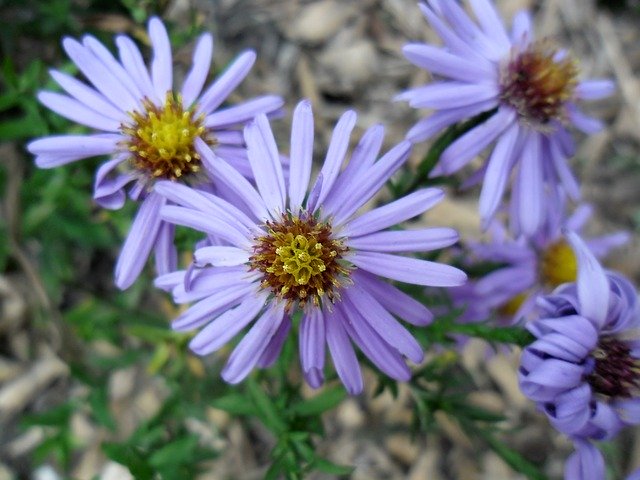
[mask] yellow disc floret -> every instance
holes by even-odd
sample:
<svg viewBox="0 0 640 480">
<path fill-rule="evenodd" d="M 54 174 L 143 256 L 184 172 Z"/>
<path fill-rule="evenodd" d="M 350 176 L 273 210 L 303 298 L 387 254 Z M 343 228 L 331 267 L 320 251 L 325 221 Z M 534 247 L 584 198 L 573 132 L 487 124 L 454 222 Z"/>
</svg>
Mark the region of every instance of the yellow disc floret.
<svg viewBox="0 0 640 480">
<path fill-rule="evenodd" d="M 132 155 L 131 160 L 134 168 L 153 178 L 160 178 L 173 180 L 199 171 L 201 162 L 199 154 L 195 150 L 194 142 L 196 138 L 205 135 L 204 116 L 196 116 L 195 108 L 185 110 L 182 105 L 181 97 L 174 98 L 173 93 L 168 92 L 163 106 L 159 107 L 147 99 L 143 101 L 144 112 L 134 111 L 129 113 L 132 120 L 131 124 L 123 125 L 122 130 L 128 137 L 127 146 Z M 204 139 L 210 144 L 216 143 L 209 139 Z"/>
<path fill-rule="evenodd" d="M 498 312 L 501 316 L 510 317 L 514 317 L 518 312 L 524 302 L 529 296 L 528 292 L 523 292 L 516 295 L 499 307 Z"/>
<path fill-rule="evenodd" d="M 311 299 L 318 306 L 321 299 L 326 296 L 330 301 L 334 301 L 337 289 L 348 275 L 348 270 L 339 262 L 347 249 L 339 240 L 331 238 L 331 226 L 327 223 L 318 222 L 313 216 L 303 213 L 300 216 L 285 214 L 280 221 L 265 223 L 267 234 L 256 238 L 253 254 L 250 259 L 251 268 L 263 273 L 262 287 L 271 289 L 276 296 L 286 300 L 290 306 L 296 300 L 302 305 Z"/>
<path fill-rule="evenodd" d="M 570 245 L 565 240 L 560 240 L 550 245 L 541 255 L 540 272 L 541 279 L 544 284 L 553 288 L 561 284 L 575 281 L 577 277 L 577 259 Z"/>
</svg>

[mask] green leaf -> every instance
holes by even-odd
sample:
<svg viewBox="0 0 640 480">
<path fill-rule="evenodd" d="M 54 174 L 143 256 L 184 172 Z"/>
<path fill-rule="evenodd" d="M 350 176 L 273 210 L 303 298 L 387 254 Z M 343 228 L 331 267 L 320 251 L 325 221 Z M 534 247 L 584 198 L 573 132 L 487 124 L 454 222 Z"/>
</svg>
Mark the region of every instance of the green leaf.
<svg viewBox="0 0 640 480">
<path fill-rule="evenodd" d="M 153 468 L 149 465 L 141 454 L 128 445 L 122 445 L 115 443 L 103 443 L 102 448 L 105 453 L 110 459 L 127 467 L 136 480 L 152 480 L 154 476 Z"/>
<path fill-rule="evenodd" d="M 345 390 L 340 386 L 329 388 L 327 388 L 319 394 L 305 401 L 292 406 L 289 411 L 300 416 L 315 416 L 332 409 L 338 405 L 346 396 Z"/>
<path fill-rule="evenodd" d="M 249 395 L 254 403 L 259 417 L 267 427 L 273 432 L 278 435 L 288 430 L 285 422 L 281 417 L 280 413 L 270 398 L 253 379 L 250 379 L 246 385 Z"/>
<path fill-rule="evenodd" d="M 109 407 L 109 397 L 107 387 L 104 383 L 96 388 L 92 389 L 89 395 L 89 402 L 93 416 L 97 422 L 112 431 L 115 431 L 116 425 L 110 410 Z"/>
<path fill-rule="evenodd" d="M 74 411 L 74 405 L 68 402 L 41 413 L 25 415 L 21 421 L 21 425 L 25 427 L 37 426 L 46 426 L 63 428 L 68 426 L 68 423 Z"/>
<path fill-rule="evenodd" d="M 245 396 L 238 393 L 233 393 L 215 399 L 210 402 L 210 405 L 215 408 L 225 411 L 233 415 L 257 415 L 257 410 L 253 401 Z"/>
<path fill-rule="evenodd" d="M 315 469 L 327 474 L 336 475 L 350 475 L 355 469 L 355 467 L 336 464 L 326 459 L 318 458 L 312 465 Z"/>
<path fill-rule="evenodd" d="M 192 435 L 185 438 L 181 438 L 165 445 L 153 453 L 148 460 L 150 465 L 158 469 L 163 469 L 165 467 L 188 462 L 194 457 L 194 453 L 198 446 L 198 438 Z"/>
<path fill-rule="evenodd" d="M 516 451 L 512 449 L 502 441 L 496 438 L 490 430 L 458 417 L 458 420 L 462 428 L 474 436 L 481 437 L 497 455 L 501 457 L 510 467 L 526 476 L 531 480 L 547 480 L 547 477 L 542 473 L 538 467 L 531 463 Z"/>
</svg>

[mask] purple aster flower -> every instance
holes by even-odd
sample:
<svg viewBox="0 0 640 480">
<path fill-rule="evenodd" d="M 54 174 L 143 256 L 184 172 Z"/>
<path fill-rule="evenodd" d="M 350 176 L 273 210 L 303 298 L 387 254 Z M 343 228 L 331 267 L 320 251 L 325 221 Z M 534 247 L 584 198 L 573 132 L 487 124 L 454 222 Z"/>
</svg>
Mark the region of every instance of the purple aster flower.
<svg viewBox="0 0 640 480">
<path fill-rule="evenodd" d="M 450 145 L 443 153 L 431 176 L 447 175 L 458 171 L 491 144 L 496 143 L 487 161 L 474 177 L 476 181 L 484 179 L 479 208 L 485 226 L 496 212 L 513 170 L 512 201 L 517 220 L 513 225 L 518 233 L 533 234 L 543 222 L 547 213 L 554 208 L 553 199 L 546 198 L 545 189 L 554 190 L 558 182 L 573 200 L 579 198 L 579 187 L 567 164 L 567 159 L 575 152 L 573 141 L 566 127 L 570 124 L 587 133 L 593 133 L 602 127 L 601 122 L 582 113 L 574 102 L 604 98 L 612 93 L 614 86 L 609 80 L 578 81 L 577 63 L 563 50 L 556 47 L 547 38 L 535 42 L 530 15 L 526 12 L 519 12 L 514 19 L 512 32 L 506 31 L 493 4 L 488 0 L 469 0 L 469 4 L 477 19 L 477 25 L 455 0 L 431 0 L 419 6 L 428 21 L 445 43 L 442 48 L 427 44 L 413 43 L 405 46 L 402 51 L 409 61 L 444 79 L 428 85 L 409 90 L 399 95 L 398 99 L 407 100 L 412 107 L 433 109 L 435 113 L 417 123 L 406 135 L 409 140 L 415 142 L 425 140 L 450 125 L 486 112 L 492 112 L 490 118 L 473 128 Z"/>
<path fill-rule="evenodd" d="M 398 253 L 427 251 L 449 246 L 456 242 L 459 235 L 451 228 L 427 228 L 412 230 L 387 230 L 399 223 L 421 214 L 444 198 L 441 189 L 426 188 L 360 215 L 356 214 L 407 159 L 412 145 L 405 140 L 377 160 L 383 138 L 382 126 L 373 126 L 365 133 L 343 169 L 350 136 L 357 120 L 354 111 L 345 112 L 335 127 L 322 168 L 315 181 L 310 184 L 313 144 L 313 118 L 310 102 L 302 101 L 295 110 L 292 124 L 289 179 L 284 178 L 275 141 L 266 116 L 260 115 L 244 129 L 249 159 L 258 190 L 222 160 L 215 157 L 204 141 L 198 140 L 195 145 L 207 167 L 228 184 L 249 211 L 248 215 L 219 197 L 168 182 L 158 182 L 155 190 L 175 204 L 162 207 L 161 214 L 166 221 L 195 228 L 214 237 L 210 245 L 195 250 L 195 268 L 160 277 L 155 284 L 172 292 L 177 303 L 198 301 L 175 320 L 172 327 L 180 331 L 204 327 L 189 344 L 192 350 L 203 356 L 219 349 L 249 324 L 249 329 L 232 352 L 221 376 L 230 383 L 242 381 L 256 365 L 263 368 L 274 362 L 294 319 L 300 317 L 299 334 L 300 357 L 304 376 L 310 385 L 317 388 L 324 380 L 325 344 L 331 354 L 337 373 L 351 394 L 362 392 L 363 382 L 353 343 L 384 373 L 402 382 L 411 378 L 404 357 L 416 363 L 423 359 L 423 349 L 396 317 L 416 325 L 427 325 L 433 317 L 426 307 L 380 277 L 419 285 L 450 286 L 463 284 L 467 277 L 462 271 L 447 265 L 405 256 Z"/>
<path fill-rule="evenodd" d="M 560 286 L 552 294 L 539 300 L 540 318 L 530 323 L 527 327 L 537 339 L 523 351 L 519 373 L 521 391 L 537 404 L 548 417 L 556 429 L 574 439 L 595 440 L 611 439 L 626 425 L 640 424 L 640 317 L 635 289 L 628 280 L 615 273 L 605 273 L 585 244 L 575 233 L 568 233 L 568 239 L 578 259 L 578 277 L 576 282 Z"/>
<path fill-rule="evenodd" d="M 62 41 L 65 51 L 91 85 L 82 82 L 60 71 L 51 71 L 52 76 L 67 94 L 43 91 L 37 96 L 44 105 L 64 117 L 98 131 L 94 134 L 50 136 L 30 142 L 28 150 L 36 155 L 35 162 L 40 168 L 52 168 L 92 156 L 108 155 L 109 159 L 101 165 L 96 174 L 94 200 L 104 208 L 117 209 L 122 207 L 126 199 L 125 188 L 129 187 L 129 198 L 142 202 L 119 257 L 115 272 L 116 285 L 123 289 L 130 286 L 141 272 L 151 252 L 155 248 L 156 267 L 161 274 L 176 269 L 176 254 L 173 245 L 173 227 L 159 218 L 159 210 L 167 200 L 152 191 L 153 184 L 161 179 L 187 183 L 196 187 L 209 188 L 206 176 L 202 174 L 200 154 L 195 150 L 195 141 L 199 139 L 215 149 L 217 154 L 240 169 L 247 160 L 241 132 L 237 127 L 260 113 L 274 112 L 283 105 L 282 98 L 275 96 L 262 96 L 231 107 L 219 108 L 230 94 L 247 75 L 256 58 L 254 51 L 243 52 L 210 86 L 203 90 L 210 67 L 213 49 L 213 38 L 207 33 L 201 36 L 195 48 L 192 67 L 179 90 L 174 90 L 171 51 L 168 33 L 159 18 L 149 20 L 149 35 L 153 49 L 153 58 L 149 69 L 145 66 L 142 55 L 132 40 L 123 34 L 116 38 L 119 56 L 118 60 L 94 37 L 87 35 L 79 42 L 68 37 Z"/>
<path fill-rule="evenodd" d="M 577 264 L 575 255 L 563 235 L 563 230 L 580 232 L 593 213 L 589 205 L 580 205 L 570 217 L 565 217 L 566 207 L 565 202 L 560 202 L 550 214 L 542 228 L 532 237 L 519 236 L 516 240 L 495 220 L 490 227 L 491 241 L 487 243 L 472 242 L 468 244 L 472 260 L 470 267 L 476 262 L 497 264 L 501 266 L 479 279 L 449 290 L 455 307 L 466 307 L 459 319 L 464 322 L 483 321 L 495 316 L 499 322 L 508 324 L 529 318 L 534 314 L 537 299 L 562 284 L 575 281 L 577 277 Z M 598 258 L 604 258 L 611 249 L 622 245 L 628 241 L 630 235 L 624 231 L 585 240 L 589 250 Z"/>
</svg>

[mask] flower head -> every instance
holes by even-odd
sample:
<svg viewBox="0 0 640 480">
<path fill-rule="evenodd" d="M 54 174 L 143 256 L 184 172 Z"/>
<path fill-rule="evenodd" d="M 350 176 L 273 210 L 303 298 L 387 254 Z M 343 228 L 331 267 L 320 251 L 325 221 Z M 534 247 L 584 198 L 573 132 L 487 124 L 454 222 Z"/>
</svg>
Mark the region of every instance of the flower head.
<svg viewBox="0 0 640 480">
<path fill-rule="evenodd" d="M 450 286 L 463 284 L 467 276 L 455 267 L 395 254 L 426 251 L 446 247 L 458 241 L 456 232 L 448 228 L 426 228 L 414 230 L 386 230 L 425 211 L 443 199 L 443 192 L 433 188 L 424 189 L 358 216 L 357 211 L 370 200 L 409 156 L 410 142 L 402 142 L 377 160 L 384 134 L 380 125 L 369 128 L 341 171 L 357 116 L 352 112 L 344 113 L 335 127 L 325 160 L 315 182 L 310 183 L 313 143 L 313 118 L 310 103 L 304 100 L 295 109 L 292 126 L 289 177 L 284 177 L 276 144 L 266 117 L 262 114 L 244 129 L 249 158 L 258 190 L 225 162 L 215 157 L 204 141 L 198 140 L 195 145 L 207 168 L 223 179 L 238 197 L 242 210 L 214 195 L 167 182 L 158 182 L 155 190 L 175 204 L 163 207 L 160 215 L 168 222 L 188 226 L 209 234 L 209 244 L 194 251 L 195 267 L 160 277 L 156 285 L 172 291 L 176 302 L 198 301 L 173 322 L 173 327 L 180 330 L 205 326 L 189 344 L 195 352 L 203 355 L 217 350 L 257 318 L 231 355 L 221 375 L 230 383 L 240 382 L 256 365 L 265 367 L 275 360 L 295 316 L 300 315 L 299 340 L 302 369 L 309 384 L 317 388 L 324 380 L 325 344 L 332 355 L 336 371 L 351 394 L 363 389 L 360 369 L 352 344 L 356 344 L 379 369 L 397 380 L 407 380 L 411 375 L 403 357 L 419 363 L 424 355 L 419 344 L 395 317 L 420 326 L 430 323 L 432 316 L 427 308 L 378 276 L 420 285 Z"/>
<path fill-rule="evenodd" d="M 580 238 L 572 232 L 567 236 L 578 258 L 578 277 L 576 282 L 562 285 L 550 295 L 540 299 L 540 318 L 527 326 L 537 340 L 524 350 L 519 371 L 520 386 L 524 394 L 537 403 L 558 430 L 573 438 L 599 440 L 612 438 L 623 426 L 640 423 L 640 319 L 636 293 L 629 281 L 619 275 L 605 272 Z"/>
<path fill-rule="evenodd" d="M 491 241 L 487 243 L 472 242 L 468 244 L 472 259 L 469 268 L 476 264 L 497 264 L 497 268 L 480 278 L 450 291 L 455 306 L 466 308 L 460 319 L 466 322 L 483 321 L 494 316 L 501 323 L 511 323 L 534 317 L 537 299 L 549 293 L 561 284 L 573 282 L 577 279 L 577 260 L 573 250 L 563 234 L 563 230 L 580 232 L 591 216 L 592 210 L 588 205 L 580 205 L 570 216 L 566 217 L 566 204 L 562 201 L 548 217 L 543 227 L 532 237 L 521 236 L 514 239 L 498 221 L 492 222 L 490 229 Z M 613 248 L 623 245 L 630 237 L 625 231 L 588 239 L 585 244 L 597 258 L 603 258 Z"/>
<path fill-rule="evenodd" d="M 92 36 L 86 35 L 80 42 L 70 38 L 64 38 L 63 46 L 68 55 L 90 84 L 84 83 L 60 71 L 51 70 L 51 76 L 67 93 L 41 92 L 38 97 L 43 104 L 60 115 L 97 131 L 93 134 L 52 136 L 32 141 L 27 148 L 35 155 L 36 164 L 42 168 L 51 168 L 93 156 L 106 155 L 110 157 L 97 171 L 93 198 L 100 206 L 113 209 L 121 208 L 126 199 L 126 187 L 130 198 L 140 201 L 141 205 L 124 245 L 116 267 L 116 283 L 121 289 L 130 286 L 140 273 L 151 251 L 155 248 L 157 270 L 162 273 L 175 269 L 175 253 L 172 245 L 173 227 L 160 220 L 158 213 L 165 200 L 151 191 L 155 182 L 162 179 L 186 183 L 198 188 L 209 188 L 210 180 L 202 168 L 202 161 L 195 147 L 197 139 L 216 149 L 216 154 L 242 169 L 247 162 L 242 136 L 238 128 L 258 113 L 274 112 L 284 104 L 280 97 L 266 95 L 231 107 L 219 108 L 229 95 L 246 76 L 255 60 L 255 52 L 248 51 L 240 55 L 219 77 L 212 85 L 203 90 L 210 67 L 213 49 L 211 34 L 202 34 L 195 48 L 192 67 L 179 90 L 174 90 L 171 46 L 166 29 L 160 19 L 154 17 L 149 22 L 149 36 L 153 49 L 153 57 L 149 69 L 145 66 L 142 55 L 132 40 L 122 34 L 116 38 L 119 59 L 115 58 L 108 49 Z"/>
<path fill-rule="evenodd" d="M 443 153 L 432 175 L 452 174 L 466 165 L 487 147 L 496 142 L 489 157 L 474 179 L 484 179 L 480 200 L 480 213 L 486 227 L 498 208 L 512 171 L 516 171 L 512 191 L 513 230 L 517 233 L 533 234 L 544 222 L 546 217 L 553 209 L 557 183 L 574 200 L 579 197 L 579 187 L 566 163 L 575 148 L 566 126 L 572 125 L 589 134 L 601 129 L 601 122 L 582 114 L 575 101 L 601 98 L 612 94 L 613 83 L 606 80 L 579 81 L 576 61 L 564 50 L 556 46 L 548 39 L 535 41 L 529 13 L 521 11 L 514 19 L 512 31 L 507 33 L 491 0 L 468 0 L 477 20 L 476 24 L 455 0 L 431 0 L 419 6 L 428 21 L 444 42 L 444 48 L 416 43 L 405 45 L 403 51 L 408 60 L 442 78 L 443 80 L 399 94 L 398 99 L 407 100 L 412 107 L 434 109 L 435 113 L 417 123 L 406 135 L 413 143 L 424 140 L 450 125 L 486 112 L 491 114 L 487 120 L 474 127 L 451 144 Z"/>
</svg>

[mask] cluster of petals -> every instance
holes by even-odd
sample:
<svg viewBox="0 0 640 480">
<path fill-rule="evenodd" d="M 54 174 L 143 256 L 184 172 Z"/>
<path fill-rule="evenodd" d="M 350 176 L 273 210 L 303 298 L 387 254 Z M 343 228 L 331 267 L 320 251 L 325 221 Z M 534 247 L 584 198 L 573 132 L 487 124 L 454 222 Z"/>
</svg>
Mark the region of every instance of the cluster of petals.
<svg viewBox="0 0 640 480">
<path fill-rule="evenodd" d="M 373 126 L 367 130 L 346 162 L 350 136 L 356 121 L 355 112 L 347 111 L 336 123 L 324 161 L 315 181 L 310 181 L 314 133 L 312 109 L 309 101 L 302 101 L 295 109 L 292 122 L 289 174 L 284 176 L 275 140 L 266 116 L 260 115 L 246 127 L 244 133 L 256 188 L 200 141 L 198 147 L 205 164 L 233 193 L 238 200 L 234 205 L 217 196 L 189 189 L 171 182 L 158 182 L 155 191 L 173 205 L 163 206 L 160 213 L 165 221 L 190 227 L 208 234 L 207 244 L 195 251 L 195 267 L 158 277 L 156 285 L 172 292 L 176 303 L 197 301 L 173 322 L 173 328 L 185 331 L 203 327 L 189 345 L 197 354 L 207 354 L 217 350 L 248 326 L 248 330 L 232 352 L 222 372 L 223 379 L 232 383 L 240 382 L 255 366 L 264 367 L 275 361 L 294 319 L 300 314 L 299 335 L 300 360 L 305 378 L 311 386 L 317 387 L 324 381 L 325 349 L 327 345 L 338 375 L 350 393 L 359 393 L 364 387 L 353 343 L 383 372 L 396 380 L 407 381 L 411 374 L 404 357 L 417 364 L 423 359 L 423 349 L 397 318 L 415 325 L 428 325 L 433 317 L 426 307 L 380 277 L 419 285 L 452 286 L 463 284 L 467 276 L 455 267 L 397 254 L 407 252 L 422 252 L 445 247 L 457 242 L 458 234 L 450 228 L 426 228 L 407 230 L 388 229 L 427 210 L 443 198 L 443 191 L 433 188 L 426 188 L 362 214 L 357 211 L 370 200 L 407 159 L 412 145 L 405 140 L 378 158 L 384 136 L 382 126 Z M 283 214 L 300 215 L 304 213 L 330 225 L 332 239 L 346 246 L 343 259 L 349 274 L 332 303 L 324 296 L 320 302 L 289 305 L 261 283 L 262 273 L 250 268 L 250 259 L 255 251 L 256 240 L 267 233 L 266 222 L 278 222 Z"/>
<path fill-rule="evenodd" d="M 614 86 L 609 80 L 586 80 L 577 83 L 571 97 L 562 102 L 562 119 L 550 119 L 541 128 L 522 116 L 512 105 L 504 101 L 501 83 L 505 65 L 535 42 L 530 14 L 523 10 L 514 17 L 512 31 L 507 32 L 491 0 L 468 0 L 477 22 L 473 21 L 456 0 L 429 0 L 419 6 L 430 25 L 444 42 L 442 47 L 421 43 L 407 44 L 402 51 L 409 61 L 443 79 L 424 86 L 408 90 L 400 94 L 397 99 L 408 101 L 412 107 L 432 109 L 434 113 L 418 122 L 406 135 L 411 142 L 423 141 L 452 125 L 484 113 L 490 115 L 488 119 L 472 128 L 446 148 L 431 176 L 448 175 L 461 169 L 484 150 L 492 145 L 488 159 L 466 184 L 483 181 L 479 208 L 485 227 L 495 215 L 512 176 L 511 195 L 512 227 L 516 233 L 533 234 L 544 222 L 546 216 L 554 209 L 556 184 L 574 200 L 579 198 L 579 186 L 566 162 L 575 150 L 573 139 L 567 128 L 568 123 L 587 133 L 594 133 L 602 127 L 601 122 L 585 115 L 576 105 L 576 101 L 600 99 L 611 94 Z M 559 51 L 557 59 L 564 58 L 567 52 Z"/>
<path fill-rule="evenodd" d="M 149 21 L 148 32 L 154 54 L 148 68 L 145 64 L 141 52 L 130 38 L 124 35 L 116 37 L 119 58 L 114 57 L 110 51 L 93 36 L 87 35 L 80 41 L 70 38 L 63 39 L 64 50 L 89 83 L 84 83 L 61 71 L 52 70 L 51 75 L 66 93 L 43 91 L 38 96 L 40 102 L 59 115 L 96 131 L 96 133 L 48 136 L 31 142 L 27 147 L 35 156 L 36 165 L 42 168 L 52 168 L 89 157 L 105 155 L 109 157 L 99 168 L 95 178 L 94 199 L 102 207 L 112 209 L 122 208 L 127 196 L 140 202 L 139 210 L 124 244 L 116 268 L 116 284 L 123 289 L 134 283 L 154 248 L 157 268 L 162 274 L 176 268 L 176 254 L 173 244 L 173 227 L 160 219 L 159 210 L 165 203 L 164 198 L 150 191 L 154 180 L 130 166 L 131 152 L 127 149 L 128 137 L 123 131 L 125 125 L 131 121 L 131 113 L 144 111 L 146 103 L 162 108 L 168 94 L 174 95 L 172 55 L 169 37 L 161 20 L 155 17 Z M 212 35 L 205 33 L 199 39 L 194 51 L 192 67 L 179 90 L 175 91 L 185 108 L 194 110 L 194 115 L 202 116 L 206 134 L 216 139 L 216 153 L 239 168 L 246 163 L 246 154 L 241 132 L 238 128 L 257 114 L 277 112 L 284 103 L 279 96 L 266 95 L 229 107 L 220 108 L 230 94 L 248 74 L 256 58 L 254 51 L 245 51 L 208 87 L 204 88 L 210 68 L 213 51 Z M 203 188 L 207 188 L 206 178 Z"/>
<path fill-rule="evenodd" d="M 543 264 L 546 253 L 555 246 L 564 242 L 564 230 L 580 233 L 591 217 L 593 212 L 591 206 L 584 204 L 577 207 L 571 215 L 566 216 L 566 204 L 560 202 L 554 211 L 550 212 L 543 227 L 530 237 L 520 236 L 515 238 L 495 219 L 491 224 L 489 230 L 491 237 L 489 242 L 467 242 L 469 256 L 465 264 L 469 268 L 484 264 L 500 266 L 476 280 L 471 280 L 464 285 L 448 290 L 456 308 L 465 308 L 459 318 L 460 322 L 479 322 L 494 317 L 500 324 L 512 324 L 534 316 L 537 299 L 550 292 L 557 285 L 552 285 L 544 277 Z M 620 231 L 610 234 L 585 239 L 585 243 L 596 258 L 602 259 L 613 249 L 623 245 L 629 240 L 629 233 Z M 512 308 L 504 308 L 512 304 Z M 563 264 L 556 267 L 563 268 Z"/>
<path fill-rule="evenodd" d="M 593 479 L 604 478 L 604 464 L 597 449 L 590 444 L 589 440 L 607 440 L 613 438 L 624 426 L 640 424 L 640 402 L 637 366 L 640 362 L 640 319 L 636 291 L 629 281 L 618 274 L 605 272 L 581 239 L 575 233 L 569 233 L 568 238 L 578 258 L 578 277 L 576 282 L 560 286 L 550 295 L 539 299 L 540 317 L 526 326 L 537 339 L 523 351 L 519 373 L 521 391 L 539 406 L 556 429 L 573 439 L 576 444 L 576 452 L 567 463 L 567 478 Z M 599 379 L 598 362 L 607 362 L 607 344 L 615 344 L 622 353 L 611 356 L 604 370 L 606 379 Z M 580 469 L 584 472 L 582 476 L 570 476 Z M 589 471 L 585 464 L 599 469 Z M 599 386 L 599 381 L 604 381 L 606 388 Z"/>
</svg>

